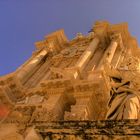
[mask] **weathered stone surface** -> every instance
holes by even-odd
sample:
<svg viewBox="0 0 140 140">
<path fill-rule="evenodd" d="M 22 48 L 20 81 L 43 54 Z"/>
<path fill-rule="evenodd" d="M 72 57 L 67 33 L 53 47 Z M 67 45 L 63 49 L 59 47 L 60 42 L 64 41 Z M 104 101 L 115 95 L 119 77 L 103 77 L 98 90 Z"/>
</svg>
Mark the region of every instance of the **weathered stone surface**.
<svg viewBox="0 0 140 140">
<path fill-rule="evenodd" d="M 76 140 L 77 140 L 79 136 L 79 139 L 86 140 L 95 139 L 95 138 L 100 140 L 101 139 L 107 140 L 112 139 L 133 139 L 131 138 L 139 139 L 140 129 L 140 122 L 137 120 L 121 120 L 119 121 L 108 120 L 104 121 L 65 121 L 48 123 L 42 122 L 38 122 L 34 123 L 36 127 L 35 128 L 39 131 L 41 135 L 43 135 L 47 137 L 56 137 L 63 139 L 65 138 L 69 140 L 70 138 Z"/>
<path fill-rule="evenodd" d="M 0 140 L 10 140 L 8 139 L 13 140 L 24 140 L 22 134 L 19 133 L 18 131 L 19 131 L 17 126 L 14 124 L 1 124 L 0 127 Z"/>
<path fill-rule="evenodd" d="M 8 124 L 14 125 L 18 127 L 19 132 L 12 132 L 20 137 L 20 133 L 27 139 L 31 139 L 32 133 L 35 138 L 33 139 L 66 139 L 70 140 L 91 139 L 125 139 L 138 138 L 139 122 L 131 121 L 97 121 L 100 120 L 105 120 L 107 112 L 115 113 L 118 111 L 123 116 L 124 116 L 124 110 L 131 114 L 120 119 L 140 119 L 139 109 L 140 75 L 140 51 L 136 39 L 129 34 L 127 23 L 117 24 L 113 25 L 105 21 L 97 21 L 89 34 L 85 36 L 80 33 L 73 39 L 69 41 L 66 37 L 63 30 L 59 30 L 46 36 L 43 40 L 35 43 L 37 49 L 35 51 L 29 60 L 28 60 L 14 72 L 0 78 L 0 116 L 1 126 Z M 116 102 L 120 105 L 121 103 L 117 102 L 118 95 L 122 95 L 125 94 L 125 99 L 122 109 L 125 108 L 123 111 L 115 108 Z M 120 85 L 119 87 L 117 82 L 112 83 L 112 75 L 121 78 Z M 129 81 L 129 84 L 121 85 L 125 81 Z M 129 98 L 130 89 L 133 95 Z M 28 133 L 30 126 L 32 129 L 31 133 Z M 107 106 L 110 98 L 112 103 Z M 135 101 L 130 99 L 134 95 Z M 38 131 L 42 136 L 38 136 Z M 121 76 L 117 74 L 121 72 Z M 106 118 L 111 119 L 111 116 Z M 134 113 L 134 107 L 135 109 L 135 116 Z M 133 103 L 133 107 L 129 107 L 132 105 Z M 119 119 L 117 117 L 113 119 Z M 3 137 L 1 134 L 1 140 Z M 123 89 L 125 85 L 125 90 Z"/>
<path fill-rule="evenodd" d="M 55 139 L 64 140 L 78 140 L 76 139 L 84 140 L 88 140 L 97 139 L 101 140 L 101 139 L 105 140 L 109 140 L 111 139 L 116 140 L 120 139 L 119 140 L 135 139 L 138 140 L 140 137 L 140 121 L 136 120 L 119 120 L 121 121 L 115 120 L 117 121 L 111 120 L 105 120 L 101 121 L 65 121 L 49 122 L 37 121 L 39 122 L 34 122 L 31 124 L 26 125 L 26 127 L 21 127 L 17 126 L 19 133 L 15 132 L 15 126 L 12 126 L 13 129 L 11 130 L 10 128 L 12 127 L 9 127 L 9 132 L 10 131 L 17 136 L 23 138 L 18 134 L 22 132 L 22 134 L 25 138 L 25 140 L 31 139 L 40 140 L 50 140 L 48 139 L 57 140 Z M 3 131 L 6 131 L 3 129 L 1 129 L 1 133 L 4 134 Z M 7 136 L 11 136 L 8 131 L 5 133 L 8 133 Z M 7 126 L 7 124 L 3 124 L 6 126 Z M 26 124 L 21 124 L 24 125 Z"/>
</svg>

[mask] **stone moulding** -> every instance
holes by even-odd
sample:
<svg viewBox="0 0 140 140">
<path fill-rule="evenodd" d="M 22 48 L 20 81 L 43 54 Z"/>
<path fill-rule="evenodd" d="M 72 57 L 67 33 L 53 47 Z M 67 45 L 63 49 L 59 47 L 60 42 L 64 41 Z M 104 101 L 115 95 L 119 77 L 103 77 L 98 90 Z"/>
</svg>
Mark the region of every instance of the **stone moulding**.
<svg viewBox="0 0 140 140">
<path fill-rule="evenodd" d="M 3 140 L 24 140 L 71 140 L 114 139 L 133 139 L 131 138 L 139 139 L 140 131 L 140 122 L 137 120 L 105 120 L 110 106 L 107 106 L 110 98 L 112 103 L 118 95 L 119 91 L 117 87 L 112 86 L 119 83 L 113 83 L 113 74 L 118 77 L 115 73 L 115 71 L 119 71 L 122 75 L 121 80 L 128 80 L 128 76 L 131 84 L 127 85 L 127 88 L 137 87 L 133 91 L 137 90 L 139 94 L 140 84 L 139 85 L 140 77 L 138 76 L 140 73 L 140 50 L 136 40 L 129 32 L 127 23 L 115 24 L 113 25 L 106 21 L 97 21 L 88 34 L 89 35 L 83 35 L 79 32 L 70 42 L 65 35 L 64 30 L 62 29 L 45 36 L 44 40 L 35 43 L 36 49 L 31 57 L 14 72 L 0 78 L 0 109 L 4 108 L 8 110 L 5 114 L 4 110 L 3 113 L 0 117 L 0 129 L 3 126 L 8 129 L 8 124 L 12 127 L 16 124 L 15 132 L 9 130 L 7 135 L 9 136 L 0 135 L 0 140 L 6 138 Z M 135 111 L 136 117 L 134 118 L 140 118 L 139 112 Z M 112 109 L 111 115 L 112 114 L 117 111 Z M 111 90 L 116 88 L 113 93 Z M 124 91 L 120 93 L 128 93 Z M 120 90 L 123 87 L 119 86 Z M 4 133 L 4 129 L 1 129 Z M 13 133 L 11 138 L 11 132 Z"/>
<path fill-rule="evenodd" d="M 108 140 L 112 139 L 117 140 L 126 140 L 126 139 L 130 140 L 135 138 L 135 140 L 139 140 L 140 138 L 140 121 L 136 120 L 116 120 L 118 121 L 110 120 L 92 121 L 88 121 L 84 120 L 86 121 L 59 121 L 49 122 L 41 121 L 31 122 L 33 123 L 27 125 L 23 124 L 22 123 L 22 127 L 19 127 L 19 125 L 17 125 L 18 129 L 19 130 L 17 134 L 24 135 L 27 133 L 25 128 L 30 128 L 34 129 L 34 132 L 39 135 L 39 139 L 38 140 L 82 140 L 95 140 L 93 139 L 101 140 L 99 139 Z"/>
<path fill-rule="evenodd" d="M 127 139 L 136 138 L 136 140 L 140 138 L 140 121 L 136 120 L 122 120 L 118 121 L 108 120 L 104 121 L 105 120 L 101 121 L 60 121 L 48 123 L 42 122 L 34 122 L 35 128 L 41 135 L 52 137 L 57 135 L 60 137 L 66 137 L 70 136 L 75 138 L 74 140 L 78 139 L 79 136 L 81 139 L 82 140 L 91 140 L 95 138 L 97 139 L 101 139 L 101 138 L 106 140 L 113 139 L 117 139 L 119 138 L 120 140 Z"/>
</svg>

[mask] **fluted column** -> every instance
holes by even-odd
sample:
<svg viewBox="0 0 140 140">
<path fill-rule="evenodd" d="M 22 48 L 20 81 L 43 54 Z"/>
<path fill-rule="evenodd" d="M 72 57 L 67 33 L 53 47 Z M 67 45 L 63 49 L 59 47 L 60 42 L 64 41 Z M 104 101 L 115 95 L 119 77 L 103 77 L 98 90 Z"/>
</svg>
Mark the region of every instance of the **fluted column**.
<svg viewBox="0 0 140 140">
<path fill-rule="evenodd" d="M 104 68 L 104 64 L 107 63 L 109 63 L 110 64 L 112 60 L 118 45 L 118 44 L 117 40 L 112 40 L 110 44 L 105 52 L 103 57 L 100 62 L 97 68 L 97 71 L 99 71 L 103 69 Z M 88 79 L 89 80 L 98 79 L 98 75 L 95 74 L 95 72 L 92 72 L 90 74 L 89 72 Z M 94 71 L 94 69 L 92 70 Z"/>
<path fill-rule="evenodd" d="M 99 70 L 103 69 L 104 65 L 104 63 L 109 63 L 110 64 L 112 60 L 118 45 L 118 41 L 116 40 L 112 40 L 108 48 L 107 48 L 103 57 L 99 64 L 100 65 L 96 68 Z"/>
<path fill-rule="evenodd" d="M 77 79 L 78 76 L 79 78 L 79 72 L 81 72 L 89 61 L 90 59 L 93 55 L 99 43 L 99 39 L 96 37 L 95 37 L 90 44 L 83 54 L 81 56 L 76 64 L 73 68 L 66 68 L 65 70 L 67 74 L 68 75 L 73 78 L 76 79 Z"/>
<path fill-rule="evenodd" d="M 121 61 L 122 58 L 123 60 L 123 51 L 122 49 L 118 55 L 118 58 L 116 63 L 114 67 L 115 68 L 117 68 L 119 64 Z"/>
<path fill-rule="evenodd" d="M 72 78 L 77 79 L 77 77 L 81 77 L 79 75 L 80 73 L 84 68 L 89 61 L 90 59 L 93 55 L 95 51 L 96 50 L 99 43 L 99 40 L 96 36 L 91 42 L 90 44 L 81 56 L 74 67 L 70 68 L 65 68 L 65 70 L 66 74 L 64 75 L 68 75 L 66 76 Z"/>
<path fill-rule="evenodd" d="M 45 50 L 43 50 L 38 54 L 26 64 L 24 65 L 26 66 L 21 67 L 18 71 L 17 77 L 22 81 L 25 81 L 23 80 L 27 78 L 25 77 L 29 77 L 27 76 L 31 74 L 29 73 L 32 73 L 36 68 L 39 63 L 40 65 L 40 63 L 45 56 L 46 56 L 48 52 Z"/>
<path fill-rule="evenodd" d="M 113 41 L 115 40 L 111 41 L 111 43 L 107 51 L 106 57 L 105 60 L 106 62 L 111 63 L 112 60 L 115 53 L 116 49 L 118 45 L 117 41 Z"/>
<path fill-rule="evenodd" d="M 82 55 L 76 64 L 76 68 L 77 66 L 81 72 L 85 66 L 90 59 L 94 53 L 99 43 L 99 39 L 97 37 L 95 38 L 94 38 L 92 42 L 91 42 L 89 46 Z"/>
</svg>

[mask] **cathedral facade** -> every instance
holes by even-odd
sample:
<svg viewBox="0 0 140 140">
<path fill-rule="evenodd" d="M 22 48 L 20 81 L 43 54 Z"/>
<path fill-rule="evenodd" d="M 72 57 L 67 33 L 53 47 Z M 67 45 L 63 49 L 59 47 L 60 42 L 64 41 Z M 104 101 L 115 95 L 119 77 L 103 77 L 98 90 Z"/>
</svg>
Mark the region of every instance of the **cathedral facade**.
<svg viewBox="0 0 140 140">
<path fill-rule="evenodd" d="M 86 36 L 79 33 L 72 40 L 68 40 L 63 30 L 59 30 L 48 35 L 41 41 L 35 43 L 36 49 L 29 60 L 28 60 L 14 72 L 0 78 L 0 100 L 1 108 L 0 117 L 1 125 L 0 129 L 2 133 L 0 133 L 1 139 L 9 140 L 9 136 L 11 140 L 39 140 L 43 139 L 47 140 L 54 139 L 65 139 L 72 140 L 77 139 L 82 139 L 79 135 L 83 135 L 79 133 L 74 132 L 82 126 L 86 131 L 88 125 L 90 128 L 90 133 L 88 130 L 87 135 L 92 134 L 91 138 L 96 139 L 94 129 L 95 124 L 101 127 L 99 121 L 106 126 L 110 121 L 103 122 L 100 120 L 107 120 L 106 116 L 109 109 L 108 104 L 111 97 L 110 92 L 112 85 L 110 81 L 110 77 L 115 77 L 113 75 L 115 70 L 123 71 L 124 72 L 123 76 L 131 82 L 132 78 L 138 77 L 138 72 L 140 68 L 139 62 L 140 52 L 136 39 L 129 34 L 127 22 L 113 25 L 106 21 L 96 21 L 90 32 Z M 64 130 L 68 132 L 65 137 L 61 135 Z M 115 124 L 114 118 L 111 125 Z M 138 119 L 139 114 L 137 114 L 137 118 L 131 118 L 134 119 Z M 4 131 L 9 128 L 8 132 Z M 83 139 L 88 139 L 88 138 L 83 137 Z M 136 83 L 138 87 L 138 81 Z M 67 127 L 70 127 L 69 131 Z"/>
</svg>

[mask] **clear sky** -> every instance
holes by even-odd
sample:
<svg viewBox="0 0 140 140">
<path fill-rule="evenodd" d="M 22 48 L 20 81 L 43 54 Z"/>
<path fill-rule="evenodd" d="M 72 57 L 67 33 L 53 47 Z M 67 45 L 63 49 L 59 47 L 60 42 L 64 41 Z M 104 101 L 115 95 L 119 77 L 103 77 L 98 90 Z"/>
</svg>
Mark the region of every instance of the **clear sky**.
<svg viewBox="0 0 140 140">
<path fill-rule="evenodd" d="M 81 32 L 85 35 L 89 31 L 93 24 L 97 20 L 107 20 L 112 23 L 128 22 L 130 31 L 133 36 L 137 37 L 139 43 L 140 41 L 140 0 L 0 0 L 0 75 L 4 75 L 13 71 L 27 60 L 31 55 L 35 48 L 33 43 L 39 40 L 42 40 L 44 36 L 52 32 L 61 28 L 64 28 L 66 34 L 69 39 L 73 38 L 77 32 Z"/>
</svg>

